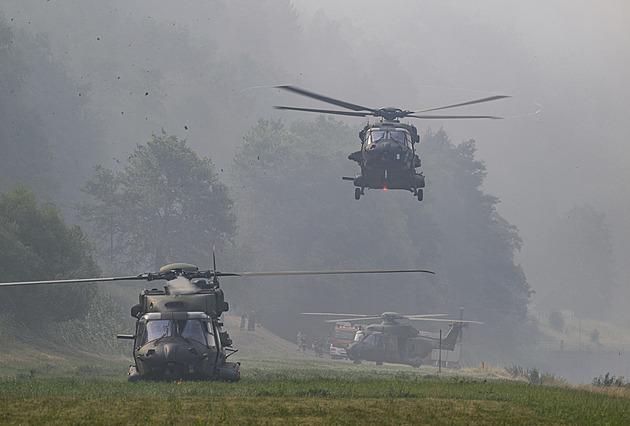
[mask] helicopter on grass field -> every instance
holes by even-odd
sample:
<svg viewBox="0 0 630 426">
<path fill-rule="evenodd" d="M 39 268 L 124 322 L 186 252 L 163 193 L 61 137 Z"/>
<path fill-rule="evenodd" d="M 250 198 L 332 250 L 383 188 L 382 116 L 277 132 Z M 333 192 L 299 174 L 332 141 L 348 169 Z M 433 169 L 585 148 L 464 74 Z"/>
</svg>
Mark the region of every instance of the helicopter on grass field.
<svg viewBox="0 0 630 426">
<path fill-rule="evenodd" d="M 119 334 L 117 338 L 134 340 L 133 356 L 135 364 L 130 366 L 129 381 L 148 380 L 208 380 L 237 381 L 241 379 L 240 363 L 227 361 L 237 350 L 232 348 L 232 342 L 227 331 L 223 330 L 221 315 L 230 308 L 219 285 L 218 277 L 233 276 L 241 277 L 254 276 L 311 275 L 361 274 L 419 272 L 430 273 L 434 272 L 419 269 L 385 270 L 290 271 L 264 272 L 221 272 L 217 270 L 213 253 L 214 270 L 200 271 L 196 266 L 185 263 L 175 263 L 164 266 L 156 273 L 148 273 L 132 276 L 0 283 L 0 286 L 45 285 L 139 280 L 144 281 L 166 280 L 164 288 L 144 289 L 139 295 L 139 303 L 131 307 L 131 316 L 136 319 L 135 334 Z"/>
<path fill-rule="evenodd" d="M 458 320 L 443 318 L 447 314 L 431 314 L 401 315 L 395 312 L 385 312 L 380 315 L 321 313 L 302 313 L 306 315 L 329 316 L 342 316 L 342 319 L 325 320 L 328 322 L 353 322 L 382 319 L 382 323 L 369 325 L 356 332 L 354 341 L 346 349 L 346 356 L 355 363 L 359 363 L 363 360 L 376 362 L 379 366 L 384 362 L 409 365 L 418 368 L 434 349 L 453 351 L 458 338 L 463 327 L 467 324 L 483 324 L 478 321 Z M 435 321 L 451 323 L 449 331 L 443 338 L 433 337 L 429 333 L 420 331 L 408 324 L 403 324 L 398 321 L 402 319 L 413 321 Z"/>
<path fill-rule="evenodd" d="M 380 118 L 379 122 L 367 125 L 360 131 L 361 149 L 350 154 L 348 158 L 358 163 L 361 171 L 353 177 L 343 176 L 343 180 L 353 181 L 355 187 L 355 199 L 359 200 L 366 189 L 401 189 L 410 191 L 422 202 L 425 176 L 415 170 L 421 166 L 421 161 L 416 153 L 415 146 L 420 140 L 416 127 L 410 124 L 400 123 L 401 118 L 434 119 L 500 119 L 501 117 L 482 115 L 427 115 L 423 113 L 493 101 L 509 97 L 505 95 L 497 95 L 450 105 L 413 111 L 393 107 L 371 108 L 346 102 L 289 85 L 282 85 L 274 87 L 347 109 L 346 111 L 282 106 L 274 106 L 275 109 L 360 117 L 374 116 Z"/>
</svg>

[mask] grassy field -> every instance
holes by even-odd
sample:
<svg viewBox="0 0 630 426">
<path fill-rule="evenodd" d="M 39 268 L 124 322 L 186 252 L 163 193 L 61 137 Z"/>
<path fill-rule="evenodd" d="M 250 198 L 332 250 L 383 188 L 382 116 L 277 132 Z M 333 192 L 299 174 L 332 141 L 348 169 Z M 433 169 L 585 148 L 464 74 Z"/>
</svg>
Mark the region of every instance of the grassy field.
<svg viewBox="0 0 630 426">
<path fill-rule="evenodd" d="M 352 365 L 348 362 L 338 362 L 305 356 L 288 360 L 243 357 L 243 380 L 238 383 L 192 382 L 144 383 L 127 383 L 124 372 L 128 364 L 121 362 L 78 363 L 54 358 L 0 361 L 0 423 L 6 424 L 134 424 L 150 422 L 161 423 L 296 424 L 433 424 L 459 423 L 496 424 L 568 423 L 573 424 L 628 424 L 630 420 L 630 393 L 627 389 L 605 392 L 590 388 L 536 385 L 506 379 L 505 372 L 494 370 L 438 371 L 430 366 L 417 369 L 399 366 Z"/>
<path fill-rule="evenodd" d="M 0 342 L 0 424 L 137 424 L 141 423 L 176 424 L 226 423 L 231 424 L 539 424 L 630 424 L 630 390 L 626 387 L 570 387 L 559 381 L 541 385 L 532 384 L 523 379 L 515 381 L 503 368 L 485 369 L 443 370 L 440 374 L 435 367 L 414 368 L 397 365 L 375 366 L 373 362 L 355 365 L 350 362 L 324 359 L 297 350 L 296 345 L 285 341 L 261 328 L 254 333 L 239 330 L 236 318 L 227 317 L 231 333 L 239 352 L 229 359 L 241 361 L 243 381 L 236 383 L 198 382 L 127 383 L 126 376 L 131 356 L 107 356 L 74 348 L 7 339 Z"/>
</svg>

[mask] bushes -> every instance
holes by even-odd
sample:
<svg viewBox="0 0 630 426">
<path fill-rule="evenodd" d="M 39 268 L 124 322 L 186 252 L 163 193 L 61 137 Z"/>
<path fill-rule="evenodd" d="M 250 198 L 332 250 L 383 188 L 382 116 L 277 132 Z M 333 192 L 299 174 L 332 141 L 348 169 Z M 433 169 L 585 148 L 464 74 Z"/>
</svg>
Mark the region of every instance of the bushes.
<svg viewBox="0 0 630 426">
<path fill-rule="evenodd" d="M 604 376 L 600 375 L 599 377 L 595 377 L 592 382 L 592 386 L 599 387 L 619 387 L 630 388 L 630 382 L 624 381 L 624 377 L 620 376 L 616 378 L 613 374 L 612 377 L 608 371 Z"/>
<path fill-rule="evenodd" d="M 565 384 L 565 378 L 556 377 L 554 373 L 546 372 L 541 373 L 536 367 L 524 369 L 522 366 L 513 365 L 509 367 L 505 367 L 505 370 L 514 378 L 521 378 L 526 379 L 529 383 L 536 384 Z"/>
</svg>

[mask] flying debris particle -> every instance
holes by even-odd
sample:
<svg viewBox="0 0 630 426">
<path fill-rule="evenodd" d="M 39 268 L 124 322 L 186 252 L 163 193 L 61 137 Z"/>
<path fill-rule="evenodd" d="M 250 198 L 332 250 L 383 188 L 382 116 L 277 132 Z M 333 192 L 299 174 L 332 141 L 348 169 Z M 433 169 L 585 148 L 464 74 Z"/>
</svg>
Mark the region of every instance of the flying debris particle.
<svg viewBox="0 0 630 426">
<path fill-rule="evenodd" d="M 188 130 L 188 128 L 185 124 L 184 126 L 184 129 L 187 130 Z"/>
<path fill-rule="evenodd" d="M 148 96 L 149 92 L 145 92 L 145 96 Z"/>
</svg>

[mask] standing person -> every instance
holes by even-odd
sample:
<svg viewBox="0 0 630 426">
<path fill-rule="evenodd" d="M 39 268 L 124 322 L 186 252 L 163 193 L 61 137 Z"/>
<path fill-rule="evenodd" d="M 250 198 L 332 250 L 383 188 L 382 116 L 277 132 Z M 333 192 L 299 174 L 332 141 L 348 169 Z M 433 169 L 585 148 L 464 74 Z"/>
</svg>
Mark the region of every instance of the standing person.
<svg viewBox="0 0 630 426">
<path fill-rule="evenodd" d="M 301 339 L 300 344 L 302 351 L 305 352 L 307 343 L 307 336 L 305 333 L 301 335 Z"/>
<path fill-rule="evenodd" d="M 302 335 L 301 331 L 298 331 L 297 336 L 297 350 L 299 351 L 301 349 L 302 341 Z"/>
<path fill-rule="evenodd" d="M 256 311 L 252 310 L 249 315 L 248 318 L 248 330 L 251 331 L 255 331 L 255 323 L 256 317 L 255 312 Z"/>
<path fill-rule="evenodd" d="M 247 318 L 247 315 L 244 311 L 241 316 L 240 329 L 242 331 L 244 330 Z"/>
</svg>

